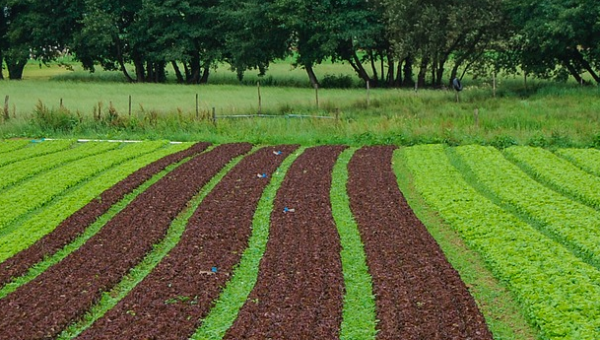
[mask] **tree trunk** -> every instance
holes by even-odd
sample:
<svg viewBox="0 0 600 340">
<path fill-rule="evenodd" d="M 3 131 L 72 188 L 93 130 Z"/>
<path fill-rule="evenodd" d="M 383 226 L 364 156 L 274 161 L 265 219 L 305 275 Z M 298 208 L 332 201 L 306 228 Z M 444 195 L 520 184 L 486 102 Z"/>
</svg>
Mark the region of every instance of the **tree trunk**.
<svg viewBox="0 0 600 340">
<path fill-rule="evenodd" d="M 574 78 L 578 82 L 576 83 L 582 84 L 583 82 L 583 80 L 581 76 L 577 71 L 573 65 L 568 60 L 564 60 L 566 61 L 563 61 L 563 64 Z"/>
<path fill-rule="evenodd" d="M 177 79 L 177 83 L 181 84 L 185 82 L 184 78 L 178 65 L 176 61 L 172 61 L 171 63 L 173 67 Z"/>
<path fill-rule="evenodd" d="M 313 88 L 319 86 L 319 83 L 317 78 L 315 74 L 311 64 L 305 64 L 304 67 L 307 73 L 311 84 Z"/>
<path fill-rule="evenodd" d="M 0 80 L 4 80 L 3 71 L 3 63 L 4 59 L 3 58 L 2 52 L 0 49 Z"/>
<path fill-rule="evenodd" d="M 208 67 L 204 67 L 202 75 L 199 82 L 201 84 L 207 84 L 210 72 L 210 68 Z"/>
<path fill-rule="evenodd" d="M 413 63 L 412 56 L 409 55 L 405 60 L 404 62 L 403 73 L 403 77 L 402 86 L 405 87 L 413 87 L 415 83 L 413 79 L 413 74 L 412 65 Z"/>
<path fill-rule="evenodd" d="M 6 61 L 9 78 L 11 80 L 21 80 L 23 75 L 23 71 L 25 66 L 27 62 L 27 58 L 16 58 L 16 61 L 11 58 L 6 57 L 5 60 Z"/>
<path fill-rule="evenodd" d="M 373 74 L 372 80 L 370 82 L 371 86 L 376 87 L 378 83 L 379 79 L 378 73 L 375 64 L 375 60 L 374 55 L 372 50 L 371 49 L 368 53 Z"/>
<path fill-rule="evenodd" d="M 200 76 L 201 68 L 200 57 L 198 53 L 196 53 L 192 58 L 190 62 L 189 77 L 188 75 L 187 82 L 189 84 L 198 84 L 200 81 Z"/>
<path fill-rule="evenodd" d="M 442 82 L 443 76 L 445 70 L 444 68 L 446 60 L 447 59 L 443 59 L 439 61 L 437 72 L 436 81 L 436 85 L 437 87 L 441 87 L 442 86 Z"/>
<path fill-rule="evenodd" d="M 421 60 L 420 69 L 417 80 L 418 82 L 418 87 L 421 88 L 425 87 L 426 82 L 425 80 L 427 71 L 427 67 L 429 63 L 429 58 L 425 57 Z"/>
<path fill-rule="evenodd" d="M 387 78 L 387 83 L 388 87 L 393 87 L 395 84 L 395 62 L 394 58 L 390 52 L 389 51 L 387 55 L 388 65 L 388 70 L 386 78 Z"/>
<path fill-rule="evenodd" d="M 366 83 L 368 80 L 371 84 L 373 82 L 372 81 L 370 77 L 364 68 L 357 54 L 354 52 L 351 59 L 349 57 L 348 61 L 353 68 L 357 73 L 360 79 L 362 79 Z"/>
<path fill-rule="evenodd" d="M 146 80 L 146 72 L 143 61 L 139 57 L 135 57 L 134 56 L 133 61 L 135 67 L 136 77 L 136 82 L 145 82 Z"/>
<path fill-rule="evenodd" d="M 402 67 L 404 60 L 402 59 L 400 59 L 397 65 L 395 80 L 394 79 L 393 87 L 399 88 L 402 84 Z"/>
<path fill-rule="evenodd" d="M 600 83 L 600 77 L 593 69 L 589 63 L 579 51 L 577 51 L 576 54 L 576 58 L 581 64 L 584 68 L 586 70 L 587 70 L 597 83 Z"/>
<path fill-rule="evenodd" d="M 120 66 L 121 70 L 129 82 L 131 82 L 132 83 L 136 81 L 131 77 L 126 68 L 121 50 L 121 44 L 120 40 L 118 40 L 116 46 L 117 44 L 117 54 L 118 62 Z"/>
</svg>

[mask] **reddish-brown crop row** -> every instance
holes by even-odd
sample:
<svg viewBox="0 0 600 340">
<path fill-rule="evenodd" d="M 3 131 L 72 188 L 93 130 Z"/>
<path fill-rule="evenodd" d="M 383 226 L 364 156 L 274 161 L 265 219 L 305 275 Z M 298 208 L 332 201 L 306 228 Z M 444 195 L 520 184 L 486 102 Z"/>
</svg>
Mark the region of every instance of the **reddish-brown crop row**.
<svg viewBox="0 0 600 340">
<path fill-rule="evenodd" d="M 247 152 L 251 149 L 251 144 L 229 144 L 219 146 L 212 151 L 199 155 L 171 172 L 141 194 L 126 208 L 117 215 L 83 246 L 56 265 L 50 268 L 32 281 L 0 300 L 0 310 L 2 314 L 0 321 L 0 339 L 25 339 L 29 340 L 52 338 L 71 322 L 81 317 L 100 296 L 101 292 L 108 290 L 117 283 L 129 270 L 139 262 L 152 246 L 163 238 L 171 222 L 199 190 L 207 182 L 234 157 Z"/>
<path fill-rule="evenodd" d="M 27 249 L 19 253 L 0 264 L 0 287 L 4 286 L 13 278 L 23 275 L 31 266 L 40 261 L 46 256 L 53 254 L 80 235 L 84 230 L 98 218 L 109 210 L 113 205 L 153 176 L 170 165 L 202 152 L 208 147 L 209 143 L 197 143 L 189 148 L 159 159 L 136 171 L 112 187 L 101 194 L 99 198 L 93 200 L 65 220 L 52 231 Z"/>
<path fill-rule="evenodd" d="M 186 339 L 194 333 L 200 319 L 205 317 L 224 286 L 247 245 L 252 228 L 252 219 L 261 195 L 271 176 L 284 158 L 297 148 L 294 146 L 265 147 L 251 155 L 246 157 L 227 174 L 204 200 L 189 221 L 181 240 L 163 261 L 124 299 L 78 338 L 83 339 Z M 279 156 L 273 153 L 280 150 Z M 258 173 L 266 177 L 257 177 Z"/>
<path fill-rule="evenodd" d="M 347 189 L 353 214 L 359 227 L 376 296 L 378 339 L 492 339 L 477 306 L 455 270 L 450 266 L 437 244 L 414 214 L 399 190 L 391 165 L 394 147 L 367 147 L 357 151 L 350 162 Z M 338 339 L 340 331 L 344 285 L 340 253 L 340 240 L 331 212 L 330 192 L 333 167 L 344 146 L 321 146 L 307 149 L 291 166 L 275 198 L 267 247 L 261 262 L 256 284 L 234 323 L 225 335 L 225 339 Z M 188 339 L 208 312 L 226 283 L 248 244 L 253 215 L 261 195 L 271 176 L 285 156 L 296 149 L 295 145 L 263 148 L 242 160 L 208 195 L 190 219 L 181 240 L 162 262 L 115 307 L 79 336 L 83 339 Z M 222 145 L 197 157 L 174 170 L 140 195 L 81 248 L 30 282 L 0 301 L 0 339 L 43 339 L 55 337 L 67 324 L 81 317 L 99 297 L 100 292 L 110 289 L 163 237 L 171 221 L 202 186 L 233 157 L 249 151 L 250 144 Z"/>
<path fill-rule="evenodd" d="M 426 339 L 430 340 L 467 339 L 493 339 L 473 299 L 458 274 L 450 265 L 436 242 L 412 211 L 399 190 L 391 165 L 393 147 L 366 147 L 357 151 L 349 164 L 349 178 L 347 189 L 353 214 L 357 222 L 365 248 L 369 270 L 372 276 L 377 309 L 378 329 L 377 339 Z"/>
<path fill-rule="evenodd" d="M 329 191 L 331 186 L 333 167 L 338 156 L 345 148 L 340 146 L 322 146 L 308 149 L 298 158 L 290 168 L 277 194 L 271 219 L 271 230 L 265 253 L 260 265 L 257 283 L 239 314 L 237 319 L 226 335 L 225 339 L 334 339 L 338 337 L 342 314 L 342 304 L 344 287 L 340 253 L 340 241 L 332 215 Z"/>
</svg>

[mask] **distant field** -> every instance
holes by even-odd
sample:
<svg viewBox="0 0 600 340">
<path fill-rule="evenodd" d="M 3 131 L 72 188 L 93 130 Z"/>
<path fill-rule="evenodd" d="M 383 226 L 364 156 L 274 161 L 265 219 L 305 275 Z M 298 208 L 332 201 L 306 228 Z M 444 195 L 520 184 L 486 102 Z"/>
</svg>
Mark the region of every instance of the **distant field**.
<svg viewBox="0 0 600 340">
<path fill-rule="evenodd" d="M 1 83 L 0 97 L 9 96 L 8 115 L 16 117 L 0 125 L 0 138 L 21 137 L 78 137 L 138 139 L 206 140 L 221 142 L 244 140 L 257 143 L 293 142 L 306 145 L 341 142 L 354 145 L 373 144 L 409 145 L 426 143 L 469 144 L 555 146 L 600 146 L 600 90 L 596 88 L 529 80 L 527 89 L 519 78 L 503 78 L 498 81 L 497 97 L 493 97 L 490 79 L 464 80 L 465 90 L 461 92 L 458 104 L 453 90 L 375 89 L 321 89 L 317 92 L 308 87 L 303 69 L 293 69 L 288 61 L 272 65 L 261 86 L 260 114 L 277 115 L 282 118 L 242 119 L 218 119 L 229 115 L 256 115 L 259 111 L 257 78 L 250 72 L 242 85 L 226 67 L 219 68 L 209 82 L 213 85 L 193 86 L 170 84 L 130 84 L 122 81 L 119 73 L 100 71 L 92 75 L 80 70 L 72 72 L 56 66 L 39 68 L 36 64 L 29 64 L 23 81 Z M 347 64 L 325 64 L 317 67 L 318 75 L 333 74 L 352 74 Z M 36 106 L 41 103 L 52 115 L 39 122 Z M 293 115 L 325 116 L 329 119 L 297 119 Z M 93 120 L 94 112 L 101 113 L 105 124 L 99 124 Z M 217 128 L 211 120 L 213 107 L 217 118 Z M 61 100 L 65 111 L 59 115 Z M 131 96 L 131 118 L 129 107 L 129 96 Z"/>
</svg>

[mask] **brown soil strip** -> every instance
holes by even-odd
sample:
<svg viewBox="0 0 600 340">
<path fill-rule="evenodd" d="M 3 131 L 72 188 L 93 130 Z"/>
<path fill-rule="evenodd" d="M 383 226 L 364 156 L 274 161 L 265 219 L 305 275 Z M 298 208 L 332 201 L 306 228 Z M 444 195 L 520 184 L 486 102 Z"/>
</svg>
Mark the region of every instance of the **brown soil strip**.
<svg viewBox="0 0 600 340">
<path fill-rule="evenodd" d="M 339 146 L 322 146 L 308 149 L 292 164 L 277 194 L 271 219 L 271 228 L 266 250 L 260 265 L 257 283 L 233 325 L 226 334 L 225 339 L 338 339 L 341 322 L 344 287 L 341 261 L 339 236 L 332 216 L 330 199 L 331 175 L 336 159 L 345 147 Z"/>
<path fill-rule="evenodd" d="M 206 143 L 197 143 L 189 148 L 167 156 L 149 164 L 133 173 L 101 194 L 99 198 L 93 200 L 65 220 L 52 231 L 27 249 L 17 254 L 0 264 L 0 287 L 4 286 L 14 278 L 25 274 L 30 267 L 39 262 L 46 256 L 52 255 L 74 240 L 84 232 L 86 228 L 93 223 L 126 195 L 130 193 L 153 176 L 172 164 L 205 151 L 210 144 Z"/>
<path fill-rule="evenodd" d="M 222 145 L 209 152 L 199 155 L 168 174 L 137 197 L 133 202 L 110 221 L 94 236 L 80 248 L 27 284 L 0 300 L 0 310 L 2 314 L 0 321 L 0 339 L 45 339 L 54 337 L 70 323 L 80 318 L 100 297 L 102 291 L 107 291 L 120 281 L 130 268 L 134 267 L 154 245 L 163 238 L 172 220 L 182 211 L 193 196 L 221 169 L 233 158 L 248 152 L 251 148 L 250 143 Z"/>
<path fill-rule="evenodd" d="M 181 240 L 162 262 L 116 306 L 78 337 L 78 339 L 188 339 L 198 327 L 201 319 L 205 317 L 224 286 L 246 247 L 252 230 L 252 219 L 262 193 L 272 174 L 287 155 L 295 150 L 297 146 L 280 146 L 264 148 L 245 158 L 227 174 L 204 200 L 189 221 Z M 283 155 L 275 155 L 275 151 L 281 151 Z M 257 176 L 265 174 L 265 178 Z"/>
<path fill-rule="evenodd" d="M 377 339 L 421 339 L 436 340 L 493 339 L 484 319 L 471 295 L 457 273 L 448 262 L 440 248 L 421 222 L 417 219 L 399 190 L 391 164 L 394 147 L 365 147 L 356 152 L 349 164 L 349 180 L 347 186 L 351 208 L 358 225 L 364 245 L 376 299 L 378 326 Z"/>
</svg>

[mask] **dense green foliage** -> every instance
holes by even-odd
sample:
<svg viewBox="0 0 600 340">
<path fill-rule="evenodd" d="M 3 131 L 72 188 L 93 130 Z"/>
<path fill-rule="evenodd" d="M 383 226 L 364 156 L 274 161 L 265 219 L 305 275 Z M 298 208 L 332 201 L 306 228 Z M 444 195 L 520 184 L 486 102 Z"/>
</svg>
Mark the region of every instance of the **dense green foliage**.
<svg viewBox="0 0 600 340">
<path fill-rule="evenodd" d="M 413 176 L 416 189 L 428 204 L 432 206 L 446 222 L 460 234 L 470 248 L 479 252 L 494 275 L 508 286 L 515 295 L 527 317 L 540 331 L 542 339 L 593 339 L 600 337 L 600 316 L 597 302 L 600 298 L 600 274 L 597 268 L 587 264 L 562 245 L 538 232 L 535 228 L 510 212 L 494 204 L 471 186 L 460 171 L 451 164 L 442 145 L 424 145 L 405 149 L 399 161 L 405 162 Z M 481 167 L 490 166 L 478 158 Z M 481 147 L 475 147 L 474 152 L 485 150 Z M 472 149 L 464 149 L 464 154 Z"/>
<path fill-rule="evenodd" d="M 96 65 L 122 72 L 130 82 L 165 82 L 168 66 L 180 83 L 205 83 L 217 65 L 225 61 L 242 77 L 245 70 L 258 69 L 262 75 L 273 60 L 292 55 L 296 66 L 305 69 L 312 86 L 320 84 L 312 68 L 326 60 L 343 61 L 350 65 L 361 80 L 375 86 L 412 86 L 416 80 L 420 87 L 427 85 L 440 86 L 450 83 L 443 80 L 446 67 L 451 63 L 450 79 L 461 78 L 467 70 L 489 73 L 505 70 L 562 79 L 570 75 L 581 83 L 585 72 L 596 82 L 600 82 L 600 4 L 594 0 L 495 1 L 491 0 L 435 1 L 395 0 L 267 0 L 238 0 L 228 1 L 206 0 L 117 0 L 92 0 L 42 1 L 0 0 L 0 59 L 5 61 L 10 79 L 20 79 L 27 59 L 36 59 L 42 63 L 71 52 L 88 69 L 93 71 Z"/>
</svg>

